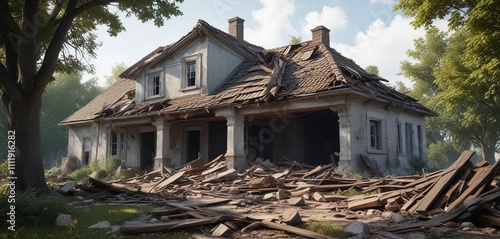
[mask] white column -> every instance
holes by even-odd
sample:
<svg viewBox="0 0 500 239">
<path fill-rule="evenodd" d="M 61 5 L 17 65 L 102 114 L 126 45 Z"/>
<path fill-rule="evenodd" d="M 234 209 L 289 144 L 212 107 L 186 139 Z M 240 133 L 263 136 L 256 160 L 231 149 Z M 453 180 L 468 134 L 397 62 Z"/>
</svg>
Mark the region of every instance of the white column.
<svg viewBox="0 0 500 239">
<path fill-rule="evenodd" d="M 151 123 L 156 127 L 156 153 L 154 161 L 154 170 L 159 169 L 164 166 L 169 167 L 171 166 L 169 149 L 170 145 L 170 123 L 163 119 L 157 119 L 156 121 Z"/>
<path fill-rule="evenodd" d="M 332 107 L 331 110 L 336 112 L 339 118 L 339 134 L 340 154 L 338 166 L 338 171 L 346 173 L 353 173 L 353 168 L 352 155 L 351 146 L 352 148 L 351 141 L 351 127 L 350 116 L 347 108 L 343 106 L 341 107 Z"/>
<path fill-rule="evenodd" d="M 228 170 L 229 169 L 233 168 L 239 172 L 244 171 L 247 167 L 247 163 L 245 151 L 244 126 L 244 116 L 236 113 L 234 110 L 225 110 L 227 111 L 218 112 L 218 115 L 224 116 L 227 120 L 227 148 L 225 156 Z"/>
</svg>

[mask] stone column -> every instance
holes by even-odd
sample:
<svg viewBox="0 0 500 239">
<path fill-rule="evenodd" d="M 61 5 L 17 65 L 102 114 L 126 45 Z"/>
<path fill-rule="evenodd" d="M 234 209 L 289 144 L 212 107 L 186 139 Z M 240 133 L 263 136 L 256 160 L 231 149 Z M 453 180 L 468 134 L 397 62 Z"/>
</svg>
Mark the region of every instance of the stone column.
<svg viewBox="0 0 500 239">
<path fill-rule="evenodd" d="M 243 172 L 247 168 L 247 164 L 245 151 L 244 144 L 245 146 L 244 135 L 244 115 L 239 115 L 232 111 L 231 114 L 223 115 L 227 120 L 227 150 L 225 155 L 228 169 L 233 168 L 239 172 Z"/>
<path fill-rule="evenodd" d="M 352 173 L 353 169 L 353 166 L 351 158 L 352 154 L 351 149 L 352 145 L 351 144 L 351 131 L 350 116 L 348 111 L 346 107 L 342 106 L 343 107 L 332 107 L 331 110 L 336 112 L 339 118 L 339 132 L 340 154 L 338 166 L 338 171 L 345 173 Z"/>
<path fill-rule="evenodd" d="M 170 145 L 170 123 L 163 119 L 157 119 L 156 121 L 151 123 L 156 127 L 156 154 L 154 160 L 154 170 L 159 169 L 164 166 L 169 167 L 171 166 L 169 149 Z"/>
</svg>

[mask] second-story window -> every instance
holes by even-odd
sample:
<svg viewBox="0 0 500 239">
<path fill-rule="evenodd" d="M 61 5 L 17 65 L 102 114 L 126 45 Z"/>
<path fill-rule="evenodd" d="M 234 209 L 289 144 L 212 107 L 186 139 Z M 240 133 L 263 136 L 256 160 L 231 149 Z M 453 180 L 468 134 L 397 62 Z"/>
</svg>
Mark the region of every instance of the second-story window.
<svg viewBox="0 0 500 239">
<path fill-rule="evenodd" d="M 181 91 L 192 91 L 199 90 L 202 84 L 201 79 L 201 67 L 202 61 L 201 63 L 202 55 L 197 53 L 196 55 L 188 56 L 182 59 L 181 63 L 182 71 L 181 79 L 182 79 L 181 87 Z"/>
<path fill-rule="evenodd" d="M 162 79 L 160 71 L 155 73 L 147 74 L 146 79 L 146 88 L 145 86 L 146 99 L 149 98 L 160 97 L 162 94 Z"/>
<path fill-rule="evenodd" d="M 186 62 L 186 85 L 187 87 L 191 87 L 196 85 L 196 61 L 192 61 L 190 62 Z"/>
</svg>

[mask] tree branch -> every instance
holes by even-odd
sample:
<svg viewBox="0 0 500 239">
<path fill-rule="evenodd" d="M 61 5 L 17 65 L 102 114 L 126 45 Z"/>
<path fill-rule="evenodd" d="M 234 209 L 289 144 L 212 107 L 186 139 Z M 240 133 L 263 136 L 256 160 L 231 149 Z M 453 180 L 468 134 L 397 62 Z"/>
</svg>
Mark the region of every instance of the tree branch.
<svg viewBox="0 0 500 239">
<path fill-rule="evenodd" d="M 15 82 L 15 78 L 13 78 L 7 69 L 4 65 L 0 63 L 0 85 L 3 89 L 4 90 L 3 94 L 8 96 L 10 98 L 16 98 L 20 97 L 21 93 L 21 92 L 16 83 Z M 2 100 L 4 96 L 2 94 Z"/>
<path fill-rule="evenodd" d="M 61 19 L 45 53 L 44 57 L 43 62 L 35 77 L 36 81 L 34 83 L 35 89 L 37 93 L 42 94 L 46 86 L 49 82 L 56 68 L 59 54 L 64 44 L 66 36 L 76 16 L 75 11 L 76 5 L 77 7 L 78 0 L 70 0 L 67 5 L 63 16 Z"/>
<path fill-rule="evenodd" d="M 42 93 L 49 81 L 54 71 L 55 71 L 59 54 L 65 42 L 65 38 L 71 27 L 74 19 L 80 14 L 94 7 L 106 5 L 113 2 L 119 2 L 117 1 L 101 1 L 97 0 L 88 2 L 77 8 L 78 0 L 70 0 L 67 5 L 63 16 L 60 20 L 59 24 L 49 45 L 46 51 L 43 61 L 42 65 L 39 70 L 36 76 L 36 89 L 38 93 Z"/>
<path fill-rule="evenodd" d="M 39 10 L 40 5 L 40 1 L 25 1 L 23 7 L 23 14 L 21 26 L 21 33 L 24 41 L 18 43 L 18 61 L 19 73 L 23 90 L 25 94 L 29 94 L 32 90 L 33 84 L 35 77 L 37 67 L 36 62 L 36 35 L 38 30 L 34 23 L 34 16 Z"/>
<path fill-rule="evenodd" d="M 4 0 L 0 0 L 0 44 L 4 45 L 5 54 L 6 62 L 6 69 L 14 79 L 17 79 L 18 73 L 17 61 L 18 55 L 17 42 L 21 36 L 20 37 L 20 33 L 19 26 L 17 25 L 12 17 L 10 9 L 8 3 Z"/>
</svg>

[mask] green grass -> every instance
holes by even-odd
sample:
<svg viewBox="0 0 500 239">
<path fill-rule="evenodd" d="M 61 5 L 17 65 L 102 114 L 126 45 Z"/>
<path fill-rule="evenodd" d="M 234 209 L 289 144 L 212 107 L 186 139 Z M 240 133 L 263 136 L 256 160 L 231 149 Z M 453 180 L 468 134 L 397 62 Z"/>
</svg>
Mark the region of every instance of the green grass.
<svg viewBox="0 0 500 239">
<path fill-rule="evenodd" d="M 338 195 L 351 196 L 359 195 L 363 194 L 363 192 L 358 190 L 355 188 L 352 187 L 346 190 L 342 190 L 338 189 L 334 194 Z"/>
<path fill-rule="evenodd" d="M 40 239 L 92 239 L 125 238 L 169 238 L 173 239 L 180 238 L 191 238 L 187 232 L 179 231 L 150 234 L 142 234 L 126 236 L 119 234 L 104 234 L 111 229 L 88 229 L 88 227 L 100 221 L 108 221 L 113 225 L 120 225 L 124 222 L 134 217 L 137 213 L 144 212 L 148 212 L 157 207 L 153 205 L 137 206 L 110 206 L 104 205 L 102 206 L 92 206 L 85 208 L 76 208 L 72 214 L 74 218 L 73 223 L 68 227 L 57 227 L 51 223 L 47 225 L 21 226 L 15 233 L 7 234 L 0 234 L 0 239 L 7 238 L 21 239 L 25 238 Z"/>
<path fill-rule="evenodd" d="M 311 222 L 306 223 L 305 228 L 305 229 L 319 233 L 325 235 L 338 238 L 340 239 L 344 239 L 348 237 L 348 236 L 345 232 L 343 227 L 336 225 L 332 222 L 311 221 Z"/>
</svg>

